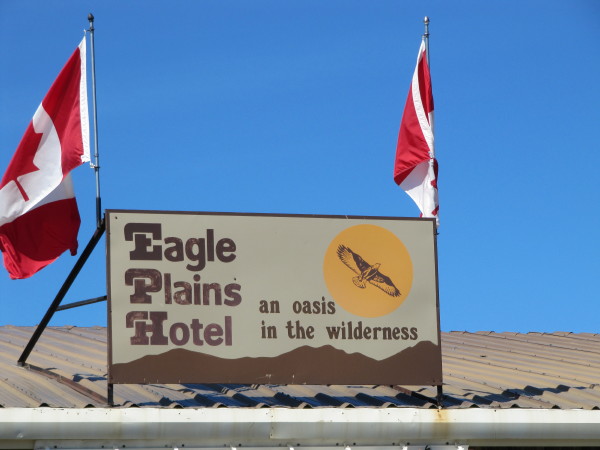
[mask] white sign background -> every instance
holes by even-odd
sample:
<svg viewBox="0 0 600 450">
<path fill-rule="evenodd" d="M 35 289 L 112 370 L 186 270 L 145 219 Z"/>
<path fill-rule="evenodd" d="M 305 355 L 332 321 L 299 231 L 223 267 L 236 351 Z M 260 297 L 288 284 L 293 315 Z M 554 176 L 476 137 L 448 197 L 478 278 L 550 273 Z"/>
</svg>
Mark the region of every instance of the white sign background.
<svg viewBox="0 0 600 450">
<path fill-rule="evenodd" d="M 379 361 L 426 340 L 439 345 L 435 240 L 435 227 L 432 219 L 320 216 L 304 216 L 126 211 L 107 210 L 107 230 L 109 313 L 112 364 L 131 362 L 146 355 L 161 354 L 173 348 L 181 348 L 229 359 L 245 357 L 271 357 L 285 353 L 301 346 L 319 347 L 329 345 L 349 353 L 359 352 Z M 307 314 L 293 312 L 293 302 L 335 301 L 329 291 L 323 273 L 324 255 L 332 240 L 345 229 L 362 224 L 370 224 L 389 230 L 404 244 L 410 256 L 414 274 L 411 289 L 403 303 L 394 311 L 381 317 L 368 318 L 354 315 L 336 303 L 335 314 Z M 213 229 L 215 242 L 223 238 L 235 241 L 235 259 L 227 264 L 218 260 L 208 262 L 202 271 L 187 270 L 188 259 L 180 262 L 145 260 L 132 260 L 129 253 L 135 249 L 135 241 L 125 239 L 124 227 L 129 223 L 161 224 L 162 240 L 153 240 L 148 246 L 162 245 L 162 253 L 169 246 L 162 241 L 167 237 L 178 237 L 184 242 L 190 238 L 205 238 L 208 229 Z M 152 269 L 171 274 L 172 281 L 194 282 L 193 275 L 200 275 L 200 283 L 239 284 L 242 301 L 236 306 L 165 304 L 164 289 L 151 295 L 151 304 L 133 304 L 129 301 L 135 287 L 125 283 L 125 274 L 130 268 Z M 232 345 L 194 345 L 191 338 L 183 347 L 168 345 L 130 345 L 134 330 L 126 326 L 126 315 L 132 311 L 166 311 L 169 317 L 164 323 L 164 334 L 168 337 L 169 327 L 175 323 L 189 324 L 194 318 L 204 325 L 214 323 L 223 325 L 225 316 L 231 317 Z M 405 327 L 418 329 L 418 339 L 330 339 L 325 327 L 351 323 L 355 325 L 360 321 L 366 327 Z M 286 327 L 289 320 L 305 328 L 314 327 L 314 339 L 290 339 Z M 263 300 L 269 304 L 277 300 L 280 313 L 260 313 L 260 305 Z M 276 328 L 277 338 L 264 338 L 264 326 Z"/>
</svg>

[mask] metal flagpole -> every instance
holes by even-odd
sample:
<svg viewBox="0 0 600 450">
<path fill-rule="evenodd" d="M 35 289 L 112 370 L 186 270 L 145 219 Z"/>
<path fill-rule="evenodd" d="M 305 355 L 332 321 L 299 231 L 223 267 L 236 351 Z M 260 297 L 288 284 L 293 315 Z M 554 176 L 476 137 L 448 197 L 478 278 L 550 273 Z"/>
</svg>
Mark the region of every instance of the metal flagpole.
<svg viewBox="0 0 600 450">
<path fill-rule="evenodd" d="M 424 33 L 422 37 L 425 44 L 426 58 L 428 68 L 431 72 L 430 60 L 429 41 L 429 24 L 430 20 L 428 16 L 424 16 Z M 439 281 L 436 286 L 436 296 L 438 300 L 437 308 L 438 332 L 438 341 L 441 346 L 440 319 L 439 296 Z M 436 399 L 438 408 L 443 408 L 443 382 L 437 386 L 437 392 Z M 436 261 L 436 279 L 437 277 L 437 238 L 438 234 L 436 222 L 434 224 L 434 237 Z"/>
<path fill-rule="evenodd" d="M 95 63 L 94 26 L 94 17 L 92 13 L 89 13 L 88 18 L 90 25 L 89 31 L 90 35 L 91 71 L 92 69 L 92 95 L 93 111 L 94 133 L 94 162 L 92 166 L 94 168 L 96 184 L 96 219 L 97 227 L 96 234 L 99 232 L 103 232 L 105 228 L 104 218 L 102 216 L 100 189 L 100 180 L 99 173 L 100 167 L 99 163 L 98 140 L 97 108 L 96 95 Z M 113 393 L 113 385 L 107 380 L 107 398 L 109 406 L 114 406 Z"/>
<path fill-rule="evenodd" d="M 90 25 L 89 31 L 90 35 L 90 43 L 92 82 L 93 123 L 94 125 L 94 161 L 91 165 L 93 168 L 95 173 L 96 187 L 96 220 L 97 228 L 101 227 L 102 218 L 101 207 L 100 184 L 99 169 L 100 171 L 98 147 L 98 134 L 97 113 L 96 92 L 95 65 L 94 24 L 94 16 L 90 12 L 88 18 Z"/>
</svg>

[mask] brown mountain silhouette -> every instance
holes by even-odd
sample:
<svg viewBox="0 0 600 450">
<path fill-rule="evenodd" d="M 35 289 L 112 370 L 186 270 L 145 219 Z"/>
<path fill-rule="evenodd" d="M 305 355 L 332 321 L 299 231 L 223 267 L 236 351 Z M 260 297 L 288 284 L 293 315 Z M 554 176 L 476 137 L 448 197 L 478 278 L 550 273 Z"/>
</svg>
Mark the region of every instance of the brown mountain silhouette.
<svg viewBox="0 0 600 450">
<path fill-rule="evenodd" d="M 333 384 L 436 385 L 442 383 L 441 351 L 440 347 L 427 340 L 379 362 L 360 353 L 350 354 L 328 345 L 317 348 L 304 346 L 275 357 L 245 357 L 237 359 L 225 359 L 183 349 L 174 349 L 159 355 L 146 356 L 132 362 L 115 364 L 109 369 L 109 380 L 113 383 L 138 384 L 153 383 L 226 383 L 259 384 L 271 383 L 282 384 Z"/>
</svg>

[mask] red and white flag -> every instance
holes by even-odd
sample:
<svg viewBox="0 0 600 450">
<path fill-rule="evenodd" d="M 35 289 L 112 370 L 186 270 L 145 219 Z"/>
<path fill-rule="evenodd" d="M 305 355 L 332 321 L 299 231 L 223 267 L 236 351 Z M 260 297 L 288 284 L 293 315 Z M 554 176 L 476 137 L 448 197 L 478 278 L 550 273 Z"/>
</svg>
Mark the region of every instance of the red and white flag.
<svg viewBox="0 0 600 450">
<path fill-rule="evenodd" d="M 439 225 L 438 212 L 439 208 L 438 201 L 437 181 L 438 167 L 434 152 L 433 117 L 434 108 L 430 75 L 427 60 L 425 44 L 422 40 L 416 66 L 400 126 L 394 169 L 394 181 L 415 201 L 421 212 L 421 217 L 434 218 Z"/>
<path fill-rule="evenodd" d="M 77 234 L 81 223 L 69 172 L 89 159 L 89 127 L 86 73 L 86 46 L 84 38 L 61 71 L 35 113 L 0 183 L 0 249 L 3 254 L 4 264 L 12 279 L 27 278 L 55 260 L 68 248 L 74 256 L 77 251 Z"/>
</svg>

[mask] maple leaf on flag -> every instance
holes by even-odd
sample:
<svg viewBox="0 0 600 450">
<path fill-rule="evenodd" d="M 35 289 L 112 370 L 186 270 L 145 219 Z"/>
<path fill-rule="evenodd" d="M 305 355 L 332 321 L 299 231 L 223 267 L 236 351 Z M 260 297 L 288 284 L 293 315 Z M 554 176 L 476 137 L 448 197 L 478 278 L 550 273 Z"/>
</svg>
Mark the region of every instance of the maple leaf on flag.
<svg viewBox="0 0 600 450">
<path fill-rule="evenodd" d="M 30 200 L 23 186 L 19 183 L 18 178 L 24 175 L 40 170 L 34 163 L 34 159 L 42 139 L 43 133 L 36 133 L 32 123 L 30 123 L 20 143 L 16 153 L 18 157 L 13 158 L 0 184 L 0 189 L 11 181 L 14 181 L 25 201 Z"/>
</svg>

